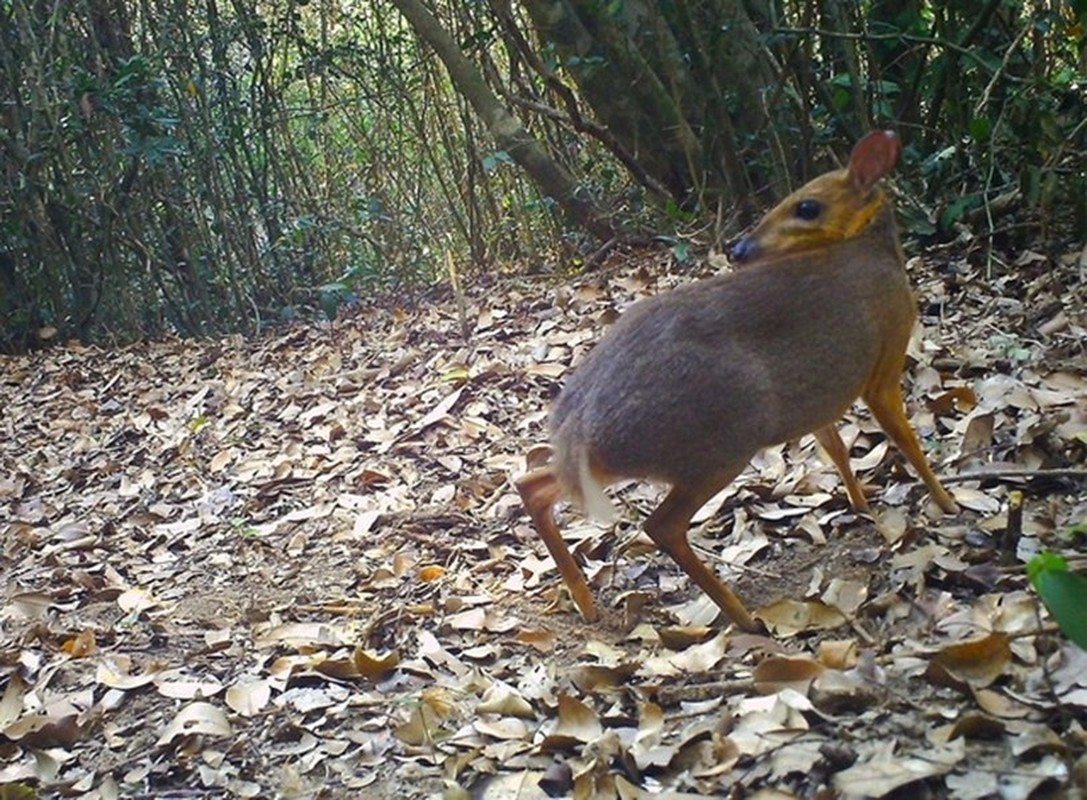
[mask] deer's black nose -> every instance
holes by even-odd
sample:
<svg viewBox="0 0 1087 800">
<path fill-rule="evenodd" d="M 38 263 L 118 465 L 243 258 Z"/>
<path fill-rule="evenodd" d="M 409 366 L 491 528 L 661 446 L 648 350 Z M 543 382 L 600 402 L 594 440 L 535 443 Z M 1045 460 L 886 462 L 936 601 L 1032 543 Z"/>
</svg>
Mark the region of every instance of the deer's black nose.
<svg viewBox="0 0 1087 800">
<path fill-rule="evenodd" d="M 745 237 L 735 244 L 731 251 L 731 259 L 738 262 L 750 261 L 758 255 L 760 249 L 757 241 L 750 237 Z"/>
</svg>

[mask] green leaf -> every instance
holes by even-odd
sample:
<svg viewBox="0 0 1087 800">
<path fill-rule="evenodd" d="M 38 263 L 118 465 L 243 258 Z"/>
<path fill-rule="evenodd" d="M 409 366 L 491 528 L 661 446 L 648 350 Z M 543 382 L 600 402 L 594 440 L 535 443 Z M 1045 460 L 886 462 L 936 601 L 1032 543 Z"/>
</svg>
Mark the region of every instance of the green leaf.
<svg viewBox="0 0 1087 800">
<path fill-rule="evenodd" d="M 986 143 L 990 139 L 992 124 L 988 118 L 982 117 L 971 119 L 970 126 L 970 132 L 972 137 L 977 143 L 982 144 Z"/>
<path fill-rule="evenodd" d="M 690 250 L 690 243 L 686 241 L 679 241 L 671 247 L 671 251 L 678 264 L 687 264 L 691 257 Z"/>
<path fill-rule="evenodd" d="M 321 308 L 329 321 L 334 321 L 338 314 L 339 307 L 347 303 L 349 298 L 352 294 L 350 287 L 340 282 L 331 282 L 318 287 Z"/>
<path fill-rule="evenodd" d="M 1087 522 L 1083 522 L 1071 527 L 1069 531 L 1069 538 L 1087 537 Z"/>
<path fill-rule="evenodd" d="M 338 310 L 340 305 L 338 297 L 334 295 L 323 293 L 320 298 L 320 304 L 327 319 L 331 322 L 335 320 L 338 314 Z"/>
<path fill-rule="evenodd" d="M 515 164 L 508 151 L 500 150 L 485 156 L 482 160 L 483 167 L 486 174 L 493 174 L 502 164 L 510 165 Z"/>
<path fill-rule="evenodd" d="M 949 232 L 955 224 L 969 211 L 977 207 L 981 204 L 981 198 L 977 195 L 967 195 L 952 202 L 943 212 L 940 217 L 940 228 Z"/>
<path fill-rule="evenodd" d="M 1082 649 L 1087 650 L 1087 616 L 1084 612 L 1084 607 L 1087 602 L 1087 577 L 1076 572 L 1043 572 L 1036 583 L 1036 587 L 1041 598 L 1056 620 L 1062 631 L 1068 638 Z"/>
<path fill-rule="evenodd" d="M 1067 561 L 1062 557 L 1056 554 L 1049 552 L 1043 552 L 1034 556 L 1028 564 L 1027 568 L 1029 578 L 1037 590 L 1037 580 L 1038 576 L 1045 572 L 1067 572 L 1068 568 Z"/>
<path fill-rule="evenodd" d="M 1083 610 L 1087 602 L 1087 576 L 1069 571 L 1065 559 L 1052 553 L 1043 553 L 1034 557 L 1027 566 L 1031 581 L 1042 600 L 1067 638 L 1081 648 L 1087 651 L 1087 615 Z"/>
<path fill-rule="evenodd" d="M 685 223 L 693 222 L 698 216 L 693 212 L 685 210 L 673 199 L 669 198 L 666 202 L 665 207 L 665 212 L 670 219 Z"/>
</svg>

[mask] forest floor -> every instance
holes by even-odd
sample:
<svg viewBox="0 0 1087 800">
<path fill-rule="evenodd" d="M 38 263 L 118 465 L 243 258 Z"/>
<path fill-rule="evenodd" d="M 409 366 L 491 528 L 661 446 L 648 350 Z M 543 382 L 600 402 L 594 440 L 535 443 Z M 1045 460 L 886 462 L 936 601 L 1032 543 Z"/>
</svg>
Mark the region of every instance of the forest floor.
<svg viewBox="0 0 1087 800">
<path fill-rule="evenodd" d="M 710 266 L 675 267 L 666 252 L 616 254 L 602 272 L 561 283 L 553 277 L 490 279 L 468 293 L 463 322 L 453 297 L 439 292 L 409 307 L 365 307 L 331 325 L 296 325 L 254 340 L 166 341 L 110 350 L 70 345 L 0 362 L 0 545 L 5 588 L 0 615 L 0 796 L 101 798 L 381 798 L 902 797 L 1016 798 L 1087 795 L 1087 654 L 1062 638 L 1029 587 L 1024 561 L 1040 549 L 1056 550 L 1082 570 L 1087 546 L 1067 533 L 1087 518 L 1087 290 L 1079 252 L 1063 258 L 1029 254 L 987 276 L 980 251 L 955 258 L 936 252 L 909 265 L 923 315 L 906 379 L 910 414 L 931 459 L 963 507 L 961 515 L 942 516 L 860 405 L 840 425 L 873 500 L 873 518 L 851 513 L 839 478 L 808 437 L 767 451 L 697 517 L 691 540 L 766 622 L 767 635 L 735 633 L 671 561 L 649 546 L 637 527 L 660 493 L 641 483 L 618 487 L 623 521 L 613 530 L 564 512 L 560 523 L 590 576 L 604 619 L 583 623 L 511 487 L 530 446 L 544 439 L 548 398 L 612 316 L 636 298 L 713 272 Z M 1022 519 L 1008 516 L 1022 492 Z"/>
</svg>

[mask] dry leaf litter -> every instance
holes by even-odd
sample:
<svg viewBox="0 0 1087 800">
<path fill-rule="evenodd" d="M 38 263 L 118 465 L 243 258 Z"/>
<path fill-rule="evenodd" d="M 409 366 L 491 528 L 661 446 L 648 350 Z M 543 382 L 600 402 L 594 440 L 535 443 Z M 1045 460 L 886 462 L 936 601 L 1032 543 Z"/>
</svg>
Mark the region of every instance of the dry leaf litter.
<svg viewBox="0 0 1087 800">
<path fill-rule="evenodd" d="M 1064 533 L 1087 518 L 1087 319 L 1080 257 L 1025 256 L 1007 278 L 989 278 L 965 260 L 910 262 L 923 313 L 907 380 L 911 418 L 964 513 L 942 518 L 861 406 L 840 425 L 858 473 L 873 493 L 875 520 L 850 512 L 839 479 L 809 437 L 767 451 L 697 517 L 691 540 L 759 612 L 769 635 L 737 634 L 715 624 L 716 610 L 638 530 L 660 489 L 632 483 L 619 488 L 624 523 L 610 530 L 565 512 L 561 523 L 607 612 L 598 625 L 582 624 L 509 484 L 530 446 L 545 439 L 547 400 L 617 312 L 638 297 L 712 271 L 678 271 L 660 254 L 620 253 L 603 273 L 570 281 L 494 279 L 467 296 L 470 339 L 464 341 L 454 298 L 438 293 L 411 307 L 369 306 L 332 325 L 295 326 L 254 340 L 172 341 L 108 350 L 71 345 L 1 362 L 0 523 L 5 593 L 0 618 L 0 785 L 12 796 L 119 797 L 390 798 L 895 797 L 1022 798 L 1087 792 L 1087 655 L 1061 638 L 1028 587 L 1023 562 L 1040 549 L 1058 550 L 1082 570 L 1087 548 Z M 1013 492 L 1023 493 L 1022 519 L 1008 524 Z"/>
</svg>

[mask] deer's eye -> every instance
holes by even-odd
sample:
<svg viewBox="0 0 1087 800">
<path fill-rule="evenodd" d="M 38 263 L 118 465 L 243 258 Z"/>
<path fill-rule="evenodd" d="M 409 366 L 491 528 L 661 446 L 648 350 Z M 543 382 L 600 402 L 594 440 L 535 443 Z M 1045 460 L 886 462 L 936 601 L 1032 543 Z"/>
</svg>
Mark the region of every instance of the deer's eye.
<svg viewBox="0 0 1087 800">
<path fill-rule="evenodd" d="M 795 209 L 795 214 L 797 218 L 807 221 L 812 221 L 819 217 L 823 211 L 823 206 L 819 201 L 808 199 L 799 202 Z"/>
</svg>

